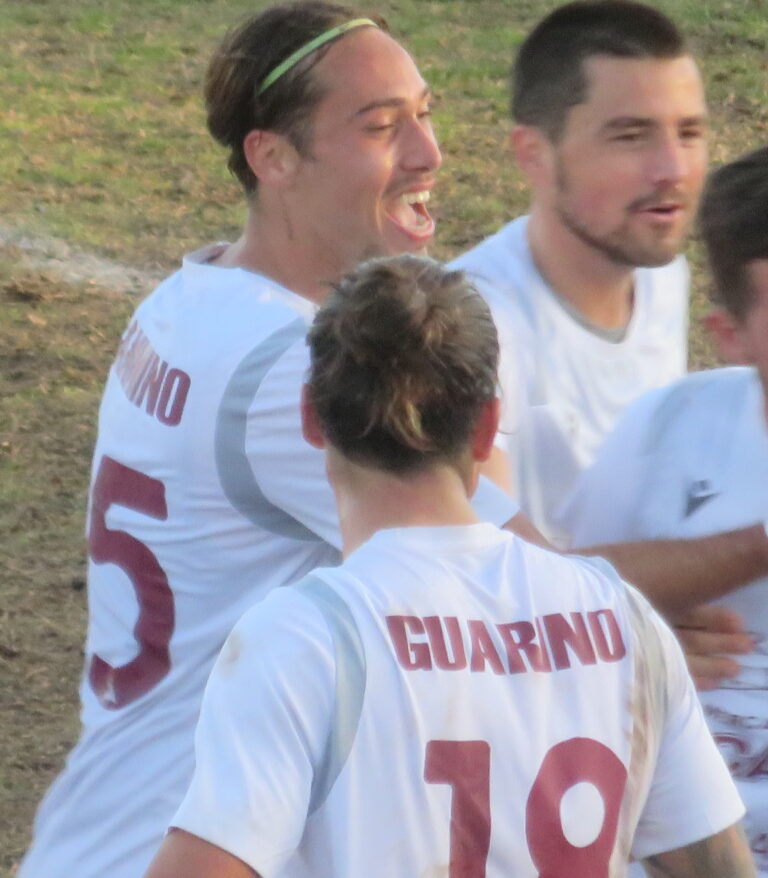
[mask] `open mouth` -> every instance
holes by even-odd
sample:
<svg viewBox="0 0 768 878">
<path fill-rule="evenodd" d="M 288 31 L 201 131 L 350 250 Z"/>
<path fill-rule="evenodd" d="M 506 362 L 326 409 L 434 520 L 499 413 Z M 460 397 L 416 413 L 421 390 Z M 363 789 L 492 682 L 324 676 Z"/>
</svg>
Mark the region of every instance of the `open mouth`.
<svg viewBox="0 0 768 878">
<path fill-rule="evenodd" d="M 410 236 L 420 240 L 431 237 L 434 233 L 434 222 L 426 206 L 430 198 L 430 190 L 423 189 L 404 193 L 396 198 L 388 211 L 388 216 L 404 231 Z"/>
</svg>

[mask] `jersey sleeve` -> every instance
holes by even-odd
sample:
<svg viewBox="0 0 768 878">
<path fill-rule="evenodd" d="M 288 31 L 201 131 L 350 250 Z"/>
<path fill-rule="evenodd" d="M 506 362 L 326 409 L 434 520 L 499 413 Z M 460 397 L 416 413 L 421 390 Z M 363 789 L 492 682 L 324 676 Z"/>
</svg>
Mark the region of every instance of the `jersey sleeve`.
<svg viewBox="0 0 768 878">
<path fill-rule="evenodd" d="M 634 517 L 645 483 L 649 459 L 646 449 L 649 432 L 662 391 L 653 390 L 631 405 L 602 445 L 594 462 L 582 475 L 557 517 L 557 523 L 569 536 L 569 547 L 574 549 L 641 538 L 634 528 Z"/>
<path fill-rule="evenodd" d="M 687 845 L 718 833 L 739 821 L 744 816 L 744 807 L 728 770 L 709 731 L 680 647 L 671 630 L 639 593 L 630 588 L 629 592 L 643 621 L 638 647 L 646 654 L 655 654 L 652 672 L 652 684 L 658 688 L 660 733 L 658 753 L 647 799 L 641 812 L 632 847 L 633 858 L 640 859 Z"/>
<path fill-rule="evenodd" d="M 324 454 L 303 439 L 299 400 L 309 364 L 307 347 L 303 339 L 289 347 L 263 379 L 255 396 L 250 411 L 246 446 L 251 469 L 265 503 L 284 512 L 306 529 L 305 538 L 318 537 L 337 548 L 341 548 L 341 538 L 334 496 L 326 475 Z M 473 499 L 473 507 L 482 520 L 501 526 L 519 512 L 519 503 L 483 477 Z"/>
<path fill-rule="evenodd" d="M 332 637 L 321 613 L 295 589 L 279 589 L 243 616 L 227 640 L 214 667 L 205 692 L 195 738 L 196 767 L 189 790 L 171 823 L 237 856 L 265 878 L 276 874 L 295 850 L 303 832 L 312 794 L 313 780 L 320 765 L 333 714 L 335 665 Z"/>
</svg>

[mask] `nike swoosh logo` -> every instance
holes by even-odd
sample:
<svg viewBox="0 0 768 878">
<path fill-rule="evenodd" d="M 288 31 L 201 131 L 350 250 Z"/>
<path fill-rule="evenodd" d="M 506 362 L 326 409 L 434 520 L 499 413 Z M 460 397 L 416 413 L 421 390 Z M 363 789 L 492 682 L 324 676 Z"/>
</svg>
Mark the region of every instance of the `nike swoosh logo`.
<svg viewBox="0 0 768 878">
<path fill-rule="evenodd" d="M 719 495 L 720 492 L 715 491 L 706 493 L 690 492 L 687 496 L 684 517 L 688 518 L 702 506 L 711 499 Z"/>
</svg>

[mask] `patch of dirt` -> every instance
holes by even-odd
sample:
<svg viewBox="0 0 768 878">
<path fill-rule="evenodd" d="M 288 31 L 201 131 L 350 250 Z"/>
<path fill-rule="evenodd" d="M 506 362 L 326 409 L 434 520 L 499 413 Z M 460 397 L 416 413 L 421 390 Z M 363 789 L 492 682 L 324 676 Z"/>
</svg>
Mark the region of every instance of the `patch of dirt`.
<svg viewBox="0 0 768 878">
<path fill-rule="evenodd" d="M 0 254 L 17 259 L 17 267 L 32 272 L 40 271 L 52 281 L 60 281 L 68 285 L 91 284 L 119 293 L 138 294 L 148 292 L 162 279 L 162 275 L 124 266 L 95 256 L 58 239 L 25 233 L 0 225 Z"/>
</svg>

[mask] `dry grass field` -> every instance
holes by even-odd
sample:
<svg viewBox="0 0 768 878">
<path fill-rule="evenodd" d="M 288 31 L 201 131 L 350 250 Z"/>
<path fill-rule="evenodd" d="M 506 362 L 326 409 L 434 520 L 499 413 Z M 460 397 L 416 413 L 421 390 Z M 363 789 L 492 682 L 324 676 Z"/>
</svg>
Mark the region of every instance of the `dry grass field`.
<svg viewBox="0 0 768 878">
<path fill-rule="evenodd" d="M 199 93 L 206 57 L 225 26 L 264 1 L 219 0 L 0 0 L 0 30 L 5 38 L 0 67 L 0 413 L 0 876 L 11 875 L 27 842 L 34 808 L 77 735 L 77 691 L 86 613 L 83 530 L 89 463 L 101 386 L 128 315 L 153 276 L 173 268 L 183 253 L 207 241 L 232 237 L 243 217 L 239 193 L 225 172 L 222 158 L 205 133 Z M 504 147 L 507 128 L 505 77 L 514 49 L 529 26 L 556 2 L 530 0 L 389 0 L 377 4 L 416 55 L 437 96 L 436 125 L 447 156 L 435 205 L 440 227 L 436 256 L 452 256 L 525 208 L 526 191 Z M 768 140 L 768 0 L 669 0 L 657 3 L 683 24 L 703 65 L 712 112 L 712 161 L 717 164 Z M 712 353 L 696 321 L 705 308 L 706 281 L 695 239 L 689 249 L 695 275 L 692 334 L 692 365 L 712 365 Z M 132 275 L 89 258 L 90 254 L 139 271 Z"/>
</svg>

